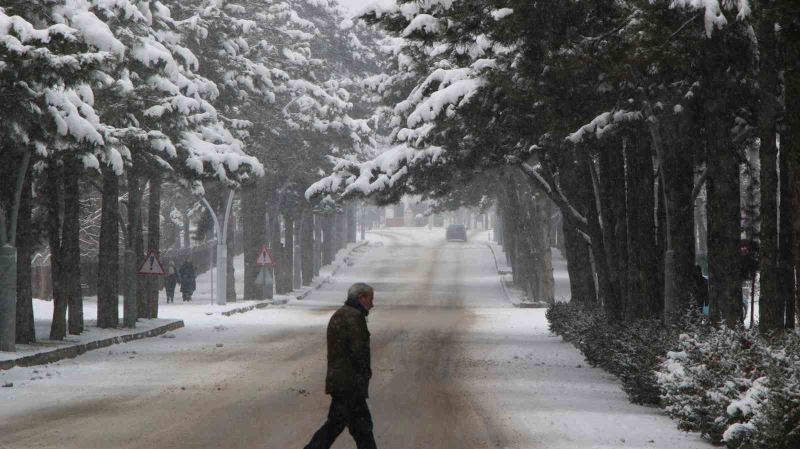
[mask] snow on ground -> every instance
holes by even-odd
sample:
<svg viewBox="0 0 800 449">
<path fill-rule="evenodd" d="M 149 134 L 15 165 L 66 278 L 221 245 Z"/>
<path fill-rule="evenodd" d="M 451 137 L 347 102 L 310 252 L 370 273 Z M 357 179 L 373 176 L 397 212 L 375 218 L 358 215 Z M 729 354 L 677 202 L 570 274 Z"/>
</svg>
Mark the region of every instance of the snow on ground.
<svg viewBox="0 0 800 449">
<path fill-rule="evenodd" d="M 485 338 L 470 354 L 468 384 L 481 393 L 479 397 L 490 404 L 494 413 L 505 418 L 507 427 L 520 430 L 520 440 L 526 442 L 519 449 L 537 448 L 558 449 L 621 449 L 625 448 L 708 449 L 713 447 L 697 435 L 678 431 L 675 424 L 660 409 L 631 404 L 614 377 L 600 369 L 589 367 L 582 355 L 570 344 L 549 332 L 544 309 L 514 309 L 512 313 L 502 309 L 481 309 L 476 312 L 479 318 L 469 331 Z"/>
<path fill-rule="evenodd" d="M 329 401 L 322 391 L 325 365 L 324 329 L 331 312 L 343 301 L 347 287 L 354 281 L 368 281 L 376 287 L 376 308 L 369 318 L 373 341 L 373 387 L 370 399 L 379 446 L 412 449 L 419 447 L 458 448 L 549 449 L 706 449 L 712 447 L 694 434 L 680 433 L 662 410 L 630 404 L 614 376 L 588 366 L 576 348 L 549 333 L 543 309 L 511 308 L 503 295 L 494 261 L 486 244 L 474 235 L 467 243 L 443 241 L 444 229 L 390 229 L 368 233 L 370 244 L 341 259 L 342 269 L 303 300 L 292 299 L 288 304 L 228 317 L 213 313 L 222 309 L 203 297 L 203 281 L 195 304 L 162 305 L 162 316 L 183 318 L 187 327 L 162 337 L 113 346 L 54 364 L 0 372 L 0 384 L 13 382 L 13 388 L 0 388 L 0 445 L 4 438 L 14 438 L 15 447 L 54 447 L 45 441 L 62 441 L 65 448 L 109 447 L 101 443 L 136 434 L 133 447 L 219 448 L 219 441 L 230 441 L 227 447 L 284 449 L 302 445 L 323 418 Z M 354 447 L 346 432 L 333 448 L 342 449 Z M 140 430 L 156 424 L 170 430 L 151 434 Z M 110 399 L 115 404 L 108 413 L 95 412 L 95 407 L 107 407 Z M 107 426 L 105 432 L 88 431 L 100 425 Z"/>
</svg>

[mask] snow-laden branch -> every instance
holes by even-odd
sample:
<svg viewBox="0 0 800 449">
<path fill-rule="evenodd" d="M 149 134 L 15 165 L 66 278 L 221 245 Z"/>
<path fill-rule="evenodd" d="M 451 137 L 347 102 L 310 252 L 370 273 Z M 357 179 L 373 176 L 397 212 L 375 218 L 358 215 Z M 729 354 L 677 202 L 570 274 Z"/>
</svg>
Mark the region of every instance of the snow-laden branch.
<svg viewBox="0 0 800 449">
<path fill-rule="evenodd" d="M 586 217 L 581 214 L 571 203 L 566 197 L 558 185 L 554 183 L 552 184 L 543 178 L 536 168 L 527 163 L 523 162 L 518 167 L 527 177 L 531 182 L 539 188 L 563 211 L 568 211 L 574 219 L 583 225 L 588 225 L 588 221 Z"/>
<path fill-rule="evenodd" d="M 314 183 L 306 190 L 305 195 L 308 200 L 325 193 L 343 196 L 359 195 L 368 196 L 387 191 L 397 185 L 407 175 L 409 170 L 417 166 L 435 164 L 442 156 L 442 148 L 433 146 L 420 150 L 401 144 L 382 153 L 373 159 L 365 162 L 356 162 L 348 160 L 338 160 L 332 174 Z"/>
<path fill-rule="evenodd" d="M 593 135 L 597 138 L 602 138 L 604 134 L 614 129 L 618 124 L 644 119 L 641 111 L 614 110 L 616 111 L 608 111 L 601 114 L 596 117 L 589 123 L 583 126 L 565 138 L 566 140 L 576 144 L 582 142 L 586 136 Z"/>
</svg>

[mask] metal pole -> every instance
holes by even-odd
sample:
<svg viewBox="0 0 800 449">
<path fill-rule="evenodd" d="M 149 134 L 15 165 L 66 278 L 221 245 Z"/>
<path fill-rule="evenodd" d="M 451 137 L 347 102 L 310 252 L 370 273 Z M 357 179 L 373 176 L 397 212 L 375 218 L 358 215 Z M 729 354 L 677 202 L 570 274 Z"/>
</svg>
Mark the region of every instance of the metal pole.
<svg viewBox="0 0 800 449">
<path fill-rule="evenodd" d="M 226 242 L 228 233 L 228 228 L 231 208 L 234 196 L 234 192 L 232 189 L 229 193 L 223 220 L 222 232 L 218 236 L 217 267 L 217 274 L 218 278 L 217 289 L 217 305 L 226 305 L 227 289 L 226 283 L 227 281 L 227 246 Z"/>
<path fill-rule="evenodd" d="M 263 279 L 263 283 L 264 295 L 265 299 L 273 299 L 273 292 L 274 288 L 272 271 L 272 267 L 262 266 Z"/>
<path fill-rule="evenodd" d="M 201 197 L 200 199 L 202 203 L 208 210 L 212 218 L 217 239 L 217 269 L 218 271 L 217 276 L 219 276 L 221 266 L 224 271 L 224 258 L 222 264 L 220 260 L 220 244 L 224 245 L 222 234 L 222 232 L 219 221 L 216 215 L 205 197 Z M 224 290 L 222 290 L 222 294 L 220 294 L 219 285 L 219 281 L 218 283 L 216 293 L 216 303 L 224 305 L 225 303 L 225 299 Z M 212 270 L 212 303 L 214 303 L 213 272 L 213 267 Z"/>
</svg>

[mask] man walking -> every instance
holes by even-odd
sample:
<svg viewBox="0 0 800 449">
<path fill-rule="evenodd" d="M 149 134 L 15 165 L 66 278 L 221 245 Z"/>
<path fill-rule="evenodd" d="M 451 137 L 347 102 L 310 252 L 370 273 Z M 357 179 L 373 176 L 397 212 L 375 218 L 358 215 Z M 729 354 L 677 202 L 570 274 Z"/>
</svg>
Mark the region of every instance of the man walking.
<svg viewBox="0 0 800 449">
<path fill-rule="evenodd" d="M 377 449 L 373 434 L 373 425 L 371 416 L 366 400 L 368 396 L 368 385 L 371 377 L 370 334 L 368 330 L 366 318 L 373 305 L 374 289 L 365 283 L 356 283 L 349 288 L 346 302 L 330 319 L 327 330 L 328 363 L 325 390 L 332 398 L 327 420 L 304 449 L 329 449 L 346 426 L 355 441 L 358 449 Z"/>
</svg>

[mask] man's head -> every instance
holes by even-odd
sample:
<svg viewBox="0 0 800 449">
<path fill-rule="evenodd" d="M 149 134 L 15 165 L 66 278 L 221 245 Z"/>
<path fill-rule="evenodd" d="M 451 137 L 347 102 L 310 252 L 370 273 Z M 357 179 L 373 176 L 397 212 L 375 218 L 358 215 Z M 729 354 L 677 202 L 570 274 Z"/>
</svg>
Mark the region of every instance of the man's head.
<svg viewBox="0 0 800 449">
<path fill-rule="evenodd" d="M 369 285 L 365 283 L 355 283 L 349 288 L 347 296 L 348 300 L 355 300 L 368 311 L 373 307 L 374 289 Z"/>
</svg>

